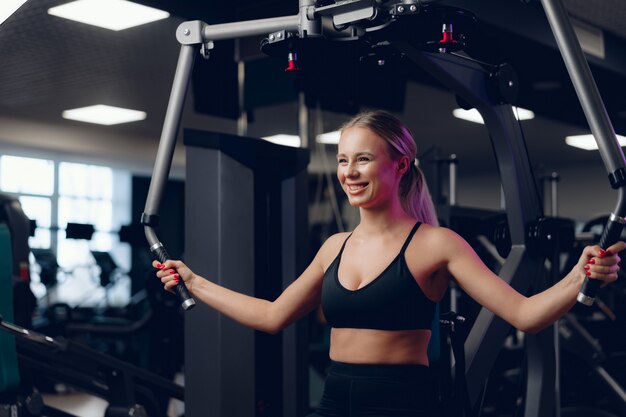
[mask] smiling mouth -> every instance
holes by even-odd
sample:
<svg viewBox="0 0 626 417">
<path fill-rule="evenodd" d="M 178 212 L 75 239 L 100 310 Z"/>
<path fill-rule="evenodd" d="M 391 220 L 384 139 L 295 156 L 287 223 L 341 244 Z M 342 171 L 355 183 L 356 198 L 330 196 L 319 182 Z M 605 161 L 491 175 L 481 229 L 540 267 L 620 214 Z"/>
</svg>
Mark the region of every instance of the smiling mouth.
<svg viewBox="0 0 626 417">
<path fill-rule="evenodd" d="M 353 185 L 349 185 L 347 186 L 350 191 L 357 191 L 362 189 L 366 187 L 368 185 L 366 184 L 355 184 Z"/>
</svg>

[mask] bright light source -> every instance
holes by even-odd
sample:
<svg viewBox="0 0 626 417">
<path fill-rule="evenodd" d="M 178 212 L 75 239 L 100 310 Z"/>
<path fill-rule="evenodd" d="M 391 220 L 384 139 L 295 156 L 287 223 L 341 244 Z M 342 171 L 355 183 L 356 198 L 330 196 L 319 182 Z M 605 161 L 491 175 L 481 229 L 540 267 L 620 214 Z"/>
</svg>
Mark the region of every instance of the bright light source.
<svg viewBox="0 0 626 417">
<path fill-rule="evenodd" d="M 484 124 L 483 118 L 479 112 L 474 108 L 467 110 L 458 108 L 453 110 L 453 116 L 461 119 L 476 123 Z M 513 106 L 513 113 L 517 120 L 529 120 L 534 118 L 535 114 L 530 110 Z"/>
<path fill-rule="evenodd" d="M 513 110 L 514 115 L 516 119 L 521 121 L 534 119 L 535 115 L 533 111 L 526 109 L 513 106 L 512 108 Z"/>
<path fill-rule="evenodd" d="M 331 131 L 333 132 L 329 132 L 318 135 L 316 139 L 318 143 L 327 144 L 331 144 L 335 145 L 339 143 L 339 140 L 341 133 L 340 131 Z"/>
<path fill-rule="evenodd" d="M 159 20 L 164 19 L 169 17 L 169 13 L 161 10 L 145 6 L 125 0 L 79 0 L 72 2 L 48 9 L 48 13 L 52 15 L 112 30 L 117 31 L 144 24 Z"/>
<path fill-rule="evenodd" d="M 474 108 L 467 110 L 459 108 L 454 109 L 452 113 L 454 117 L 468 121 L 476 123 L 484 124 L 483 118 L 478 111 Z"/>
<path fill-rule="evenodd" d="M 143 120 L 146 118 L 146 112 L 110 106 L 101 104 L 91 106 L 63 111 L 62 116 L 63 118 L 73 120 L 104 125 L 112 125 L 136 121 Z"/>
<path fill-rule="evenodd" d="M 586 150 L 596 150 L 598 149 L 596 140 L 592 134 L 587 134 L 585 135 L 580 135 L 568 136 L 564 139 L 567 145 L 575 147 Z M 617 139 L 619 143 L 622 147 L 626 146 L 626 137 L 620 135 L 616 135 Z"/>
<path fill-rule="evenodd" d="M 301 141 L 299 136 L 295 135 L 278 134 L 271 136 L 261 138 L 273 143 L 280 145 L 295 147 L 300 147 Z"/>
<path fill-rule="evenodd" d="M 6 20 L 24 4 L 27 0 L 2 0 L 0 3 L 0 25 Z"/>
</svg>

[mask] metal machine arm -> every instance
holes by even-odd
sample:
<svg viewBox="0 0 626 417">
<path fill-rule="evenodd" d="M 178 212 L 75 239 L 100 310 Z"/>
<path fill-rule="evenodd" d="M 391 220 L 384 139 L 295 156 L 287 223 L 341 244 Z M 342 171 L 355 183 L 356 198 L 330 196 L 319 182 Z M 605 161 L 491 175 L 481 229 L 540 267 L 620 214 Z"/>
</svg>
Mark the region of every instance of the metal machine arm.
<svg viewBox="0 0 626 417">
<path fill-rule="evenodd" d="M 195 54 L 199 47 L 206 58 L 214 40 L 257 35 L 279 30 L 298 30 L 301 36 L 312 34 L 319 34 L 319 25 L 312 19 L 314 0 L 300 0 L 299 15 L 215 25 L 211 26 L 199 21 L 183 22 L 177 30 L 177 39 L 182 44 L 167 109 L 145 207 L 141 220 L 151 252 L 162 263 L 169 259 L 169 255 L 158 238 L 154 229 L 159 223 L 159 209 L 166 183 L 171 167 L 177 136 L 194 62 Z M 195 303 L 182 280 L 174 288 L 184 310 L 192 308 Z"/>
<path fill-rule="evenodd" d="M 561 0 L 540 0 L 545 12 L 585 115 L 594 137 L 597 143 L 600 154 L 608 173 L 611 186 L 618 190 L 618 201 L 615 209 L 611 214 L 599 244 L 602 248 L 606 248 L 619 240 L 623 228 L 626 223 L 626 196 L 623 191 L 626 184 L 626 160 L 617 139 L 599 92 Z M 580 303 L 587 305 L 593 305 L 601 281 L 586 278 L 582 288 L 577 298 Z"/>
</svg>

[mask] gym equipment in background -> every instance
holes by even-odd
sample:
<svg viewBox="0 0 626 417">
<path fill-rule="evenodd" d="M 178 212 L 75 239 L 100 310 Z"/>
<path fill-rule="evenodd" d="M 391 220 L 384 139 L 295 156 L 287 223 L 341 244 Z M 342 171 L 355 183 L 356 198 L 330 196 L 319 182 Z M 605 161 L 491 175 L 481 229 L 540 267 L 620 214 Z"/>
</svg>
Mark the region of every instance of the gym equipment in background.
<svg viewBox="0 0 626 417">
<path fill-rule="evenodd" d="M 17 197 L 8 194 L 0 193 L 0 224 L 5 224 L 10 235 L 10 251 L 4 252 L 11 255 L 11 267 L 3 272 L 11 274 L 13 285 L 12 291 L 14 308 L 13 310 L 15 322 L 21 325 L 29 326 L 32 322 L 32 316 L 36 306 L 36 299 L 30 287 L 30 274 L 28 237 L 32 235 L 31 222 L 25 214 Z"/>
<path fill-rule="evenodd" d="M 60 269 L 56 255 L 50 248 L 32 248 L 31 251 L 34 257 L 35 261 L 39 266 L 40 270 L 39 274 L 41 283 L 49 288 L 57 284 L 57 276 Z"/>
<path fill-rule="evenodd" d="M 6 321 L 0 315 L 0 328 L 2 335 L 10 334 L 16 338 L 19 365 L 22 378 L 31 382 L 36 386 L 44 381 L 61 382 L 78 388 L 104 399 L 109 403 L 104 417 L 140 416 L 165 417 L 170 399 L 184 400 L 182 387 L 164 378 L 145 370 L 61 337 L 54 338 L 29 330 Z"/>
<path fill-rule="evenodd" d="M 100 269 L 99 277 L 100 285 L 106 287 L 113 282 L 113 274 L 120 269 L 117 264 L 114 260 L 110 253 L 105 251 L 98 251 L 92 250 L 91 253 L 97 265 Z"/>
</svg>

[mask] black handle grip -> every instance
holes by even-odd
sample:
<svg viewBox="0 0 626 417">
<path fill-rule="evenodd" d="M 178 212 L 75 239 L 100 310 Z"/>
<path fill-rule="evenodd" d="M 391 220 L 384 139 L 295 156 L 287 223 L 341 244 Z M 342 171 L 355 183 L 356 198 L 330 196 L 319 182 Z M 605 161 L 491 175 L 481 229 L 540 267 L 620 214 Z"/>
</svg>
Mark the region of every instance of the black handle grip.
<svg viewBox="0 0 626 417">
<path fill-rule="evenodd" d="M 195 307 L 195 301 L 191 295 L 190 295 L 182 277 L 181 278 L 178 284 L 173 288 L 181 303 L 181 306 L 185 311 Z M 161 263 L 165 263 L 169 259 L 169 255 L 163 246 L 160 246 L 152 250 L 152 251 L 156 257 Z"/>
<path fill-rule="evenodd" d="M 599 243 L 600 248 L 606 248 L 618 241 L 622 233 L 624 225 L 620 222 L 612 219 L 615 216 L 611 216 L 605 228 Z M 580 291 L 576 299 L 581 303 L 589 306 L 593 305 L 598 290 L 603 282 L 598 280 L 590 279 L 588 276 L 584 281 Z"/>
</svg>

